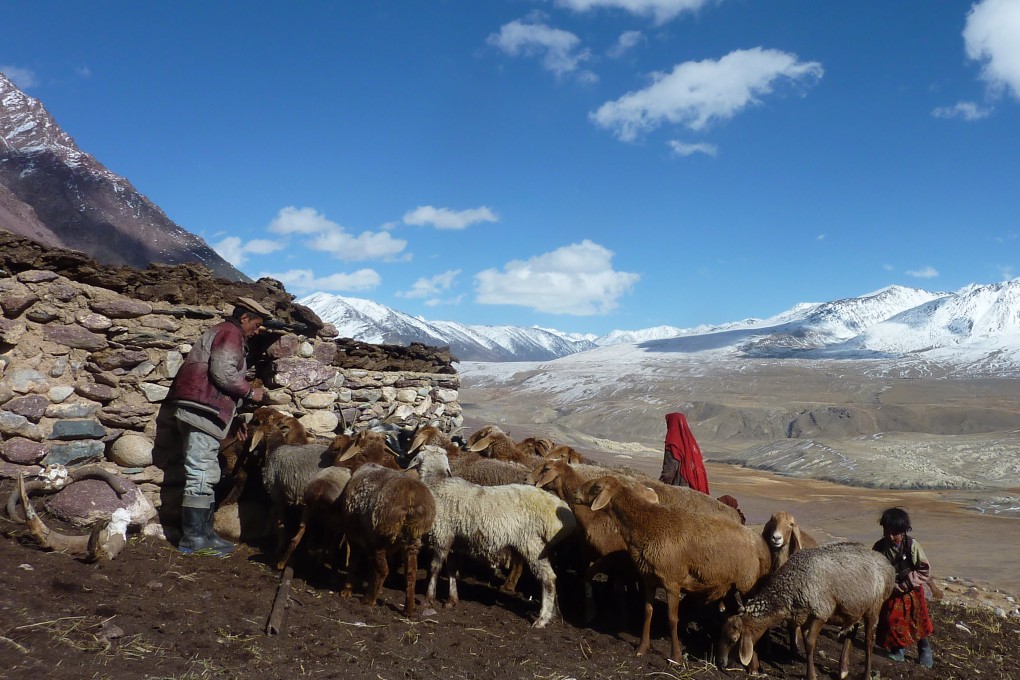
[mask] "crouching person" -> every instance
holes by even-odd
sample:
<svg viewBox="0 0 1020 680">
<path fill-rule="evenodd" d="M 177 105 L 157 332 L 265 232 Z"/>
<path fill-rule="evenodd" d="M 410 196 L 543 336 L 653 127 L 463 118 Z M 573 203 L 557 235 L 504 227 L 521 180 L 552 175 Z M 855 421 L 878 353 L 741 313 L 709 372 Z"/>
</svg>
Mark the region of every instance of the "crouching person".
<svg viewBox="0 0 1020 680">
<path fill-rule="evenodd" d="M 264 399 L 264 388 L 251 386 L 245 378 L 247 370 L 247 340 L 257 333 L 270 314 L 262 305 L 250 298 L 242 297 L 237 302 L 230 317 L 207 330 L 199 337 L 173 381 L 161 412 L 158 427 L 168 433 L 176 448 L 171 465 L 183 465 L 184 479 L 181 506 L 181 538 L 177 547 L 182 554 L 203 551 L 224 558 L 235 546 L 218 536 L 213 529 L 214 487 L 221 477 L 218 456 L 220 441 L 226 436 L 238 405 L 245 399 L 258 403 Z"/>
</svg>

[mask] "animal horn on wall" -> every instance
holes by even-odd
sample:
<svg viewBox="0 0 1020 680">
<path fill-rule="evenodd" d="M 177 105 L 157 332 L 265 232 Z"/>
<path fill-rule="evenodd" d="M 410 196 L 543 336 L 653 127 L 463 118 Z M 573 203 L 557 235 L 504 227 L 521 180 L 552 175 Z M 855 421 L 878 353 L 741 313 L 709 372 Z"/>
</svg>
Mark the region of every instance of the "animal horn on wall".
<svg viewBox="0 0 1020 680">
<path fill-rule="evenodd" d="M 38 516 L 29 502 L 25 486 L 23 472 L 19 477 L 18 482 L 19 492 L 26 516 L 26 522 L 33 536 L 43 548 L 76 556 L 82 556 L 88 554 L 89 535 L 75 536 L 68 536 L 49 529 Z"/>
</svg>

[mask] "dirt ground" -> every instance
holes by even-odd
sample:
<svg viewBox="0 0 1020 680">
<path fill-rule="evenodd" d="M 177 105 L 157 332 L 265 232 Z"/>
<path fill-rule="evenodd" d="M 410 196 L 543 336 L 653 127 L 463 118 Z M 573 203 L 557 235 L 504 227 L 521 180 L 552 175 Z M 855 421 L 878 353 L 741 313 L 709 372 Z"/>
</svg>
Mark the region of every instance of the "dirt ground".
<svg viewBox="0 0 1020 680">
<path fill-rule="evenodd" d="M 366 678 L 379 679 L 474 678 L 567 680 L 571 678 L 742 678 L 744 671 L 719 672 L 710 664 L 713 623 L 703 618 L 683 628 L 681 636 L 689 657 L 682 666 L 669 662 L 665 611 L 661 598 L 654 615 L 651 653 L 636 658 L 641 605 L 632 602 L 626 621 L 610 607 L 590 627 L 579 622 L 579 583 L 574 573 L 559 572 L 560 615 L 543 631 L 530 628 L 538 609 L 537 584 L 522 578 L 519 595 L 503 595 L 483 573 L 461 582 L 459 606 L 411 622 L 401 617 L 401 577 L 391 575 L 379 604 L 371 609 L 357 599 L 339 598 L 339 574 L 333 569 L 298 567 L 282 633 L 267 636 L 265 629 L 280 579 L 259 550 L 243 546 L 227 559 L 196 555 L 184 556 L 159 539 L 138 537 L 112 562 L 88 565 L 62 554 L 40 552 L 19 526 L 0 518 L 0 678 L 167 678 Z M 933 602 L 936 668 L 927 671 L 917 664 L 914 649 L 901 664 L 876 655 L 875 668 L 882 678 L 1020 678 L 1020 621 L 995 617 L 988 609 Z M 803 677 L 804 663 L 789 658 L 778 634 L 770 648 L 762 653 L 762 669 L 772 678 Z M 821 678 L 836 678 L 839 652 L 834 630 L 824 631 L 817 660 Z M 860 677 L 864 655 L 858 639 L 852 657 L 853 677 Z M 2 482 L 0 497 L 7 498 L 11 484 Z M 422 569 L 418 596 L 425 586 Z"/>
</svg>

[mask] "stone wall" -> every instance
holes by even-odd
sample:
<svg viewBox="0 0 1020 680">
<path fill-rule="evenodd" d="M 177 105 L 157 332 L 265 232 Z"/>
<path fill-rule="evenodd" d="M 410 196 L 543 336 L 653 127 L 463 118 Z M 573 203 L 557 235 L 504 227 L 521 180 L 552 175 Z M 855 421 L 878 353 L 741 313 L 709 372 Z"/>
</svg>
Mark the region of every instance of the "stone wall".
<svg viewBox="0 0 1020 680">
<path fill-rule="evenodd" d="M 233 307 L 225 301 L 213 306 L 185 305 L 140 300 L 43 270 L 27 270 L 0 277 L 0 477 L 15 477 L 20 471 L 35 476 L 48 464 L 76 465 L 98 460 L 139 485 L 144 495 L 157 507 L 162 471 L 152 465 L 152 446 L 157 411 L 193 342 L 206 328 L 220 322 Z M 459 381 L 442 351 L 418 352 L 403 347 L 388 356 L 386 350 L 334 338 L 336 331 L 328 323 L 310 338 L 281 331 L 263 334 L 253 340 L 252 372 L 268 387 L 270 405 L 297 416 L 311 432 L 328 437 L 346 427 L 363 427 L 376 420 L 412 427 L 436 420 L 445 431 L 462 425 L 458 394 Z"/>
</svg>

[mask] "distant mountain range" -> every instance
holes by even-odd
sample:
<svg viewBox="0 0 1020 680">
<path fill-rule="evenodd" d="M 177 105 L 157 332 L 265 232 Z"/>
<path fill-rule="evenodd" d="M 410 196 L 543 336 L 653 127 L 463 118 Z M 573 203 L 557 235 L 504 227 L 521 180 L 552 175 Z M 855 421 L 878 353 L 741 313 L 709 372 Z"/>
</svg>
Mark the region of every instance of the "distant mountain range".
<svg viewBox="0 0 1020 680">
<path fill-rule="evenodd" d="M 728 355 L 763 358 L 871 358 L 911 356 L 943 361 L 991 366 L 997 361 L 1020 367 L 1020 278 L 998 284 L 970 285 L 954 293 L 934 292 L 894 285 L 863 296 L 821 303 L 803 303 L 777 316 L 688 329 L 666 326 L 630 331 L 616 330 L 602 336 L 567 334 L 549 329 L 506 326 L 477 326 L 448 321 L 427 321 L 368 300 L 317 293 L 298 300 L 318 314 L 323 321 L 334 324 L 342 336 L 375 343 L 408 344 L 412 342 L 446 346 L 462 361 L 545 361 L 612 345 L 633 344 L 652 351 L 722 352 Z"/>
<path fill-rule="evenodd" d="M 39 101 L 23 93 L 0 73 L 0 227 L 48 246 L 78 250 L 103 264 L 127 265 L 144 270 L 150 263 L 173 264 L 198 262 L 208 267 L 215 276 L 233 281 L 250 280 L 220 256 L 200 238 L 183 229 L 125 179 L 107 169 L 93 157 L 79 149 L 70 135 L 61 129 Z"/>
</svg>

